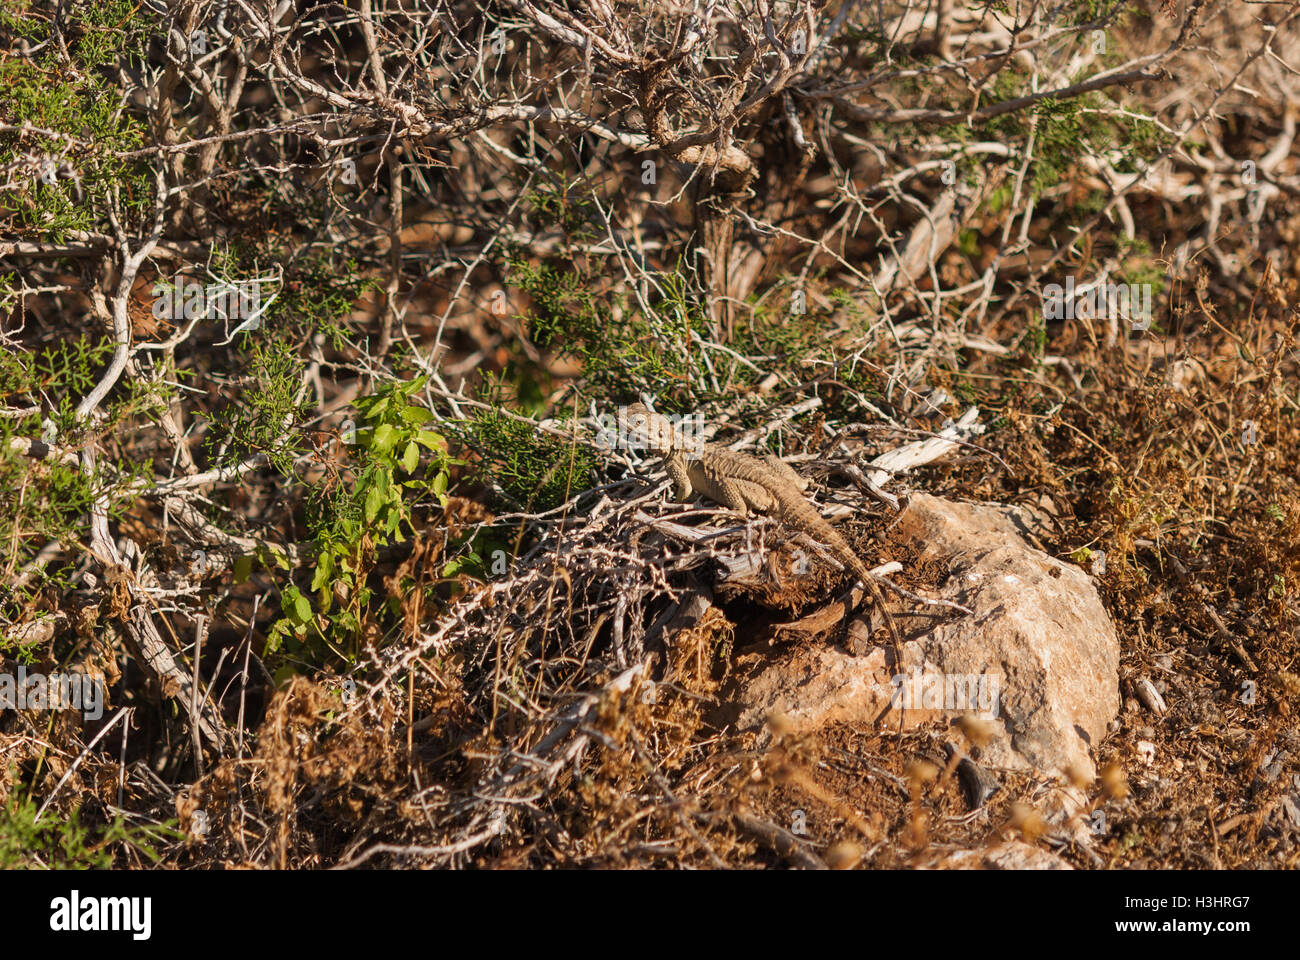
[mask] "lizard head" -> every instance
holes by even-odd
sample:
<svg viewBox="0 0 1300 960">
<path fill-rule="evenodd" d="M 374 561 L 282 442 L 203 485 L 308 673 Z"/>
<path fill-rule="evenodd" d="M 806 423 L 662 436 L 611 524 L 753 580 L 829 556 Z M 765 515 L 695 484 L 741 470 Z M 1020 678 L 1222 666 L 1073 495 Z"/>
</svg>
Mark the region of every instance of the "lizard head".
<svg viewBox="0 0 1300 960">
<path fill-rule="evenodd" d="M 670 422 L 662 415 L 649 410 L 644 404 L 637 403 L 625 407 L 622 412 L 622 423 L 623 433 L 629 447 L 636 449 L 645 449 L 658 456 L 666 456 L 674 447 L 674 431 Z"/>
</svg>

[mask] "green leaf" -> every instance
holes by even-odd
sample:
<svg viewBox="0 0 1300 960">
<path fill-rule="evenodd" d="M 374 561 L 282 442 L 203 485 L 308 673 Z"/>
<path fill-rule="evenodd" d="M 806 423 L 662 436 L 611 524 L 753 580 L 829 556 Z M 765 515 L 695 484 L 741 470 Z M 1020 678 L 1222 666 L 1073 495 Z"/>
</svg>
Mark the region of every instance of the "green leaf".
<svg viewBox="0 0 1300 960">
<path fill-rule="evenodd" d="M 310 589 L 314 592 L 319 590 L 324 586 L 328 584 L 333 573 L 333 559 L 332 555 L 326 552 L 321 554 L 318 560 L 318 564 Z"/>
<path fill-rule="evenodd" d="M 444 578 L 453 578 L 464 572 L 476 572 L 481 566 L 481 560 L 475 554 L 455 559 L 449 562 L 443 568 L 440 575 Z"/>
<path fill-rule="evenodd" d="M 408 472 L 414 472 L 419 464 L 419 449 L 415 442 L 408 442 L 403 457 L 403 465 Z"/>
<path fill-rule="evenodd" d="M 364 507 L 365 517 L 367 523 L 373 522 L 378 512 L 384 501 L 384 495 L 382 490 L 377 486 L 372 486 L 367 494 Z"/>
<path fill-rule="evenodd" d="M 304 623 L 310 620 L 312 616 L 310 601 L 294 586 L 290 586 L 282 592 L 281 605 L 288 619 L 300 623 Z"/>
<path fill-rule="evenodd" d="M 397 395 L 404 396 L 409 396 L 423 387 L 426 381 L 425 377 L 416 377 L 397 386 L 394 391 Z"/>
<path fill-rule="evenodd" d="M 371 446 L 372 450 L 379 454 L 385 454 L 390 451 L 397 439 L 397 430 L 392 424 L 382 424 L 376 430 Z"/>
<path fill-rule="evenodd" d="M 251 575 L 254 558 L 252 555 L 245 555 L 237 558 L 234 563 L 233 568 L 233 575 L 235 583 L 240 584 L 247 582 Z"/>
<path fill-rule="evenodd" d="M 432 451 L 436 452 L 445 451 L 447 446 L 445 439 L 438 433 L 431 431 L 421 430 L 416 434 L 415 441 Z"/>
<path fill-rule="evenodd" d="M 402 419 L 408 423 L 415 425 L 421 424 L 433 417 L 432 412 L 425 408 L 419 406 L 411 405 L 403 409 L 401 413 Z"/>
<path fill-rule="evenodd" d="M 263 559 L 264 564 L 269 568 L 273 565 L 287 571 L 293 567 L 285 550 L 274 544 L 266 544 L 266 552 L 271 557 L 270 561 Z"/>
</svg>

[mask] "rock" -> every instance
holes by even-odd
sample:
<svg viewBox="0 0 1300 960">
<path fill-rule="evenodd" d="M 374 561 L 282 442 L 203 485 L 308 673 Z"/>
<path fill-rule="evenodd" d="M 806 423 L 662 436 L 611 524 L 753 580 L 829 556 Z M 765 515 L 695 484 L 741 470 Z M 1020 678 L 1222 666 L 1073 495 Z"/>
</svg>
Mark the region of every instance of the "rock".
<svg viewBox="0 0 1300 960">
<path fill-rule="evenodd" d="M 1001 788 L 996 777 L 968 757 L 963 755 L 957 762 L 957 774 L 967 799 L 968 808 L 972 810 L 982 807 L 989 798 Z M 946 758 L 951 761 L 958 749 L 950 743 L 944 743 Z"/>
<path fill-rule="evenodd" d="M 982 765 L 1090 778 L 1096 774 L 1091 754 L 1119 710 L 1119 642 L 1089 575 L 1028 545 L 1005 507 L 962 504 L 920 494 L 912 496 L 896 527 L 898 537 L 916 550 L 922 562 L 947 568 L 948 578 L 927 593 L 973 610 L 968 616 L 943 607 L 929 607 L 924 618 L 896 614 L 910 640 L 904 645 L 902 669 L 889 669 L 883 648 L 859 658 L 821 644 L 793 650 L 744 683 L 738 694 L 738 723 L 743 728 L 759 726 L 770 712 L 785 713 L 796 730 L 811 731 L 831 721 L 885 724 L 889 729 L 974 713 L 987 721 L 988 739 L 971 755 Z"/>
<path fill-rule="evenodd" d="M 1148 709 L 1157 714 L 1162 714 L 1166 712 L 1167 706 L 1162 696 L 1153 683 L 1146 677 L 1140 677 L 1133 681 L 1133 691 L 1137 699 Z"/>
<path fill-rule="evenodd" d="M 1000 509 L 955 503 L 924 495 L 913 496 L 898 523 L 900 537 L 918 550 L 922 560 L 942 560 L 950 571 L 949 581 L 940 587 L 940 595 L 975 610 L 974 615 L 940 625 L 920 642 L 925 656 L 947 674 L 999 676 L 1001 682 L 999 718 L 1010 737 L 993 739 L 979 758 L 985 763 L 1060 772 L 1072 767 L 1096 774 L 1089 751 L 1101 740 L 1119 708 L 1119 640 L 1090 578 L 1083 571 L 1027 546 L 1015 525 Z"/>
<path fill-rule="evenodd" d="M 919 869 L 948 870 L 976 869 L 1013 870 L 1073 870 L 1072 866 L 1057 855 L 1022 841 L 1007 841 L 983 850 L 967 850 L 937 854 L 917 865 Z"/>
<path fill-rule="evenodd" d="M 1096 836 L 1106 832 L 1103 828 L 1105 824 L 1104 811 L 1099 811 L 1089 805 L 1087 796 L 1080 788 L 1070 785 L 1058 785 L 1049 789 L 1039 802 L 1042 818 L 1048 828 L 1048 836 L 1058 842 L 1071 843 L 1080 848 L 1090 848 Z"/>
<path fill-rule="evenodd" d="M 834 721 L 873 723 L 889 711 L 892 689 L 884 650 L 878 647 L 862 658 L 828 646 L 813 646 L 798 649 L 765 669 L 744 686 L 739 699 L 741 709 L 737 722 L 742 729 L 761 726 L 771 714 L 784 715 L 791 731 L 802 732 L 814 730 Z M 935 719 L 934 714 L 925 717 L 909 712 L 907 719 L 912 727 L 925 719 Z"/>
</svg>

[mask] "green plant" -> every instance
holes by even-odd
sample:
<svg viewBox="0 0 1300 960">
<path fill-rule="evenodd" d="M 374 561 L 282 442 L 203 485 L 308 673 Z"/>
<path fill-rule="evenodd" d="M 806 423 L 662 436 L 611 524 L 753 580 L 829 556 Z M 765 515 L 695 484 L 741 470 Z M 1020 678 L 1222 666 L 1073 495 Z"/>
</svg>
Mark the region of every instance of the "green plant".
<svg viewBox="0 0 1300 960">
<path fill-rule="evenodd" d="M 583 244 L 592 242 L 598 237 L 598 231 L 592 220 L 595 207 L 592 199 L 580 181 L 559 183 L 545 182 L 525 193 L 524 199 L 530 210 L 543 220 L 560 227 L 570 242 Z"/>
<path fill-rule="evenodd" d="M 510 264 L 510 281 L 532 299 L 534 307 L 528 323 L 529 333 L 539 347 L 556 350 L 561 356 L 572 357 L 582 364 L 584 385 L 591 394 L 602 397 L 633 395 L 652 384 L 675 383 L 687 387 L 693 373 L 685 346 L 689 341 L 689 329 L 697 316 L 685 305 L 678 290 L 672 286 L 653 317 L 647 317 L 625 299 L 599 295 L 593 278 L 576 268 L 544 263 L 537 265 L 519 259 Z"/>
<path fill-rule="evenodd" d="M 472 416 L 454 426 L 456 441 L 475 454 L 472 466 L 474 479 L 494 491 L 513 509 L 548 510 L 560 505 L 595 476 L 596 459 L 589 449 L 551 434 L 539 432 L 531 422 L 509 413 L 499 385 L 489 380 L 483 389 L 484 405 L 474 409 Z"/>
<path fill-rule="evenodd" d="M 1117 279 L 1122 282 L 1133 285 L 1149 284 L 1152 288 L 1152 296 L 1157 297 L 1166 290 L 1167 272 L 1152 259 L 1150 243 L 1142 237 L 1126 238 L 1121 236 L 1116 239 L 1117 252 L 1121 260 L 1121 268 L 1117 273 Z"/>
<path fill-rule="evenodd" d="M 0 225 L 60 242 L 72 230 L 92 230 L 102 218 L 102 210 L 112 197 L 120 214 L 143 215 L 152 202 L 152 185 L 147 162 L 118 156 L 141 146 L 146 127 L 140 117 L 122 109 L 114 90 L 115 68 L 140 67 L 149 35 L 158 28 L 147 6 L 125 0 L 68 3 L 65 31 L 55 43 L 46 17 L 32 17 L 30 0 L 11 0 L 0 13 L 0 36 L 9 50 L 18 37 L 42 51 L 32 58 L 0 57 L 0 123 L 9 129 L 0 137 L 0 169 L 25 169 L 29 174 L 18 187 L 0 195 Z M 66 42 L 67 58 L 60 59 L 59 50 Z"/>
<path fill-rule="evenodd" d="M 96 497 L 105 496 L 109 518 L 116 519 L 127 504 L 117 496 L 152 466 L 129 458 L 111 467 L 101 466 L 92 476 L 83 472 L 77 452 L 91 437 L 106 438 L 135 417 L 153 417 L 162 401 L 158 396 L 150 399 L 139 385 L 131 385 L 115 393 L 99 408 L 104 417 L 92 427 L 75 416 L 78 400 L 93 388 L 113 351 L 111 342 L 81 337 L 56 340 L 31 353 L 0 351 L 0 406 L 33 411 L 25 417 L 0 417 L 0 489 L 6 490 L 6 509 L 0 512 L 0 575 L 6 582 L 49 542 L 72 544 L 87 540 L 86 519 Z M 34 570 L 27 587 L 0 601 L 0 619 L 14 619 L 29 599 L 48 586 L 62 584 L 62 570 Z M 47 455 L 35 458 L 30 452 L 32 442 L 51 448 Z"/>
<path fill-rule="evenodd" d="M 311 251 L 304 255 L 266 243 L 244 259 L 242 270 L 255 272 L 259 263 L 287 263 L 277 298 L 268 311 L 265 326 L 303 338 L 319 333 L 324 334 L 333 349 L 341 349 L 353 339 L 348 319 L 359 298 L 367 291 L 380 289 L 382 285 L 376 278 L 363 276 L 355 259 L 339 263 L 326 253 Z"/>
<path fill-rule="evenodd" d="M 155 863 L 161 858 L 152 846 L 157 841 L 184 837 L 170 823 L 137 827 L 128 826 L 120 816 L 96 829 L 81 823 L 80 809 L 75 809 L 64 819 L 51 816 L 41 818 L 35 802 L 15 792 L 0 810 L 0 870 L 21 869 L 57 869 L 72 870 L 109 869 L 113 864 L 114 848 L 130 848 Z"/>
<path fill-rule="evenodd" d="M 1083 154 L 1112 158 L 1116 171 L 1130 173 L 1141 169 L 1172 142 L 1169 136 L 1148 118 L 1121 111 L 1114 102 L 1097 92 L 1065 99 L 1045 97 L 1035 102 L 1030 110 L 1009 112 L 976 125 L 976 131 L 985 138 L 1011 143 L 1027 143 L 1032 125 L 1034 148 L 1026 183 L 1030 196 L 1037 198 L 1050 188 L 1066 179 Z M 1028 93 L 1027 77 L 1011 69 L 999 73 L 991 83 L 990 101 L 1012 100 Z M 1011 200 L 1015 183 L 1010 179 L 991 192 L 986 202 L 989 211 L 999 211 Z M 1097 199 L 1084 194 L 1081 198 L 1082 209 L 1097 206 Z"/>
<path fill-rule="evenodd" d="M 206 444 L 219 463 L 236 463 L 258 453 L 265 455 L 269 463 L 284 476 L 291 475 L 294 461 L 305 445 L 300 428 L 304 405 L 300 392 L 304 363 L 292 344 L 278 336 L 268 340 L 249 339 L 250 359 L 244 387 L 215 420 L 213 431 Z"/>
<path fill-rule="evenodd" d="M 410 398 L 425 385 L 422 377 L 385 385 L 355 403 L 361 419 L 353 438 L 345 436 L 357 458 L 351 481 L 340 478 L 318 491 L 313 498 L 315 567 L 306 591 L 292 583 L 281 591 L 282 618 L 273 625 L 268 640 L 268 652 L 273 652 L 289 639 L 298 647 L 320 642 L 336 655 L 349 661 L 358 653 L 364 633 L 378 626 L 373 594 L 366 581 L 379 547 L 404 541 L 412 526 L 412 509 L 426 498 L 445 505 L 451 466 L 460 462 L 450 457 L 445 438 L 423 426 L 434 414 Z M 267 564 L 287 568 L 287 559 L 263 557 Z M 247 565 L 237 573 L 247 574 Z"/>
</svg>

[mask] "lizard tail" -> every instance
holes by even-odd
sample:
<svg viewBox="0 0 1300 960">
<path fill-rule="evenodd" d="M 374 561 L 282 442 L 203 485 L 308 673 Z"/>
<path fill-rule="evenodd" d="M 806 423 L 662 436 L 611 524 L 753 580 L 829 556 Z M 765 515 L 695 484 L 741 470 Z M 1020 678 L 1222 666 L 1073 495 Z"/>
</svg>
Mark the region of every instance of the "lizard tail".
<svg viewBox="0 0 1300 960">
<path fill-rule="evenodd" d="M 882 591 L 867 566 L 837 530 L 825 520 L 812 504 L 800 497 L 778 495 L 777 499 L 781 508 L 783 520 L 829 545 L 837 557 L 852 573 L 878 604 L 893 643 L 895 663 L 901 663 L 902 636 L 888 608 Z"/>
<path fill-rule="evenodd" d="M 840 533 L 804 498 L 778 497 L 783 520 L 828 545 L 837 559 L 859 579 L 865 583 L 872 579 L 868 568 Z"/>
</svg>

